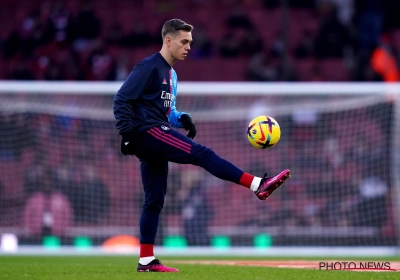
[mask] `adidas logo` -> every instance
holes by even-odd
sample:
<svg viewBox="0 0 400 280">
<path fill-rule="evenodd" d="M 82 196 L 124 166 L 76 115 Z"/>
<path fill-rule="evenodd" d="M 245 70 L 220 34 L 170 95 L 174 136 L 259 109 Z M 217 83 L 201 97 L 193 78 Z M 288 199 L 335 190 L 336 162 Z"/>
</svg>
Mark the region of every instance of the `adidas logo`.
<svg viewBox="0 0 400 280">
<path fill-rule="evenodd" d="M 164 77 L 162 84 L 167 84 L 166 79 Z"/>
</svg>

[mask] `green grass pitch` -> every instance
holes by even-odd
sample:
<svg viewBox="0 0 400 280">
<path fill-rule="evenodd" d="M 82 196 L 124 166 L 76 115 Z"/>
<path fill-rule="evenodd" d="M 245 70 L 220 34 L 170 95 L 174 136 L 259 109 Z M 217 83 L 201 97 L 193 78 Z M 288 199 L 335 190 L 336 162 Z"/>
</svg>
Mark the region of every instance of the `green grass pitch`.
<svg viewBox="0 0 400 280">
<path fill-rule="evenodd" d="M 316 280 L 321 279 L 347 279 L 351 280 L 366 279 L 400 279 L 400 272 L 369 272 L 347 271 L 322 271 L 315 269 L 276 268 L 266 267 L 232 266 L 210 265 L 191 265 L 174 263 L 178 260 L 286 260 L 290 258 L 259 257 L 255 258 L 237 257 L 160 257 L 163 263 L 177 268 L 181 271 L 177 273 L 136 273 L 137 256 L 10 256 L 2 255 L 0 259 L 0 279 L 9 279 L 16 280 L 20 279 L 61 280 L 80 279 L 84 280 L 105 279 L 109 280 L 136 279 L 162 279 L 209 280 L 214 279 L 223 280 L 244 279 L 249 280 L 266 279 L 270 280 L 277 279 L 311 279 Z M 400 258 L 374 258 L 373 261 L 400 261 Z M 310 259 L 315 261 L 333 260 L 329 258 L 295 258 L 302 260 Z M 351 260 L 361 260 L 359 257 Z M 341 258 L 333 258 L 337 260 Z"/>
</svg>

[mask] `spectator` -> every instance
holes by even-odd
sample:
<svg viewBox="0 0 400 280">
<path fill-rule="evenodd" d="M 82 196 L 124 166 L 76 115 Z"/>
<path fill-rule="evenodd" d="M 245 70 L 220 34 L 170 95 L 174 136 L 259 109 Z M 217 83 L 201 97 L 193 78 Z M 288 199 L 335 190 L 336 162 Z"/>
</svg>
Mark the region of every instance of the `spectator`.
<svg viewBox="0 0 400 280">
<path fill-rule="evenodd" d="M 280 6 L 281 5 L 281 1 L 279 0 L 263 0 L 263 4 L 266 9 L 274 9 Z"/>
<path fill-rule="evenodd" d="M 327 80 L 326 77 L 322 71 L 322 70 L 319 66 L 315 65 L 314 64 L 311 69 L 309 74 L 305 80 L 304 78 L 304 81 L 311 82 L 323 82 Z"/>
<path fill-rule="evenodd" d="M 201 172 L 197 170 L 193 170 L 182 173 L 182 186 L 184 186 L 180 194 L 182 206 L 182 212 L 185 234 L 188 241 L 189 245 L 194 245 L 205 246 L 209 245 L 208 226 L 212 216 L 212 211 L 210 208 L 207 196 L 207 189 L 201 179 Z"/>
<path fill-rule="evenodd" d="M 62 162 L 57 168 L 54 173 L 55 185 L 58 191 L 59 191 L 66 195 L 71 203 L 71 208 L 72 206 L 74 216 L 73 218 L 75 222 L 82 222 L 82 208 L 81 210 L 82 190 L 82 171 L 76 167 L 71 157 L 64 157 Z"/>
<path fill-rule="evenodd" d="M 125 36 L 123 32 L 122 26 L 119 22 L 115 21 L 106 31 L 106 33 L 104 37 L 105 43 L 108 46 L 124 46 L 124 44 Z"/>
<path fill-rule="evenodd" d="M 383 29 L 384 20 L 383 7 L 383 1 L 379 0 L 354 0 L 355 8 L 355 12 L 356 10 L 354 21 L 358 32 L 359 48 L 362 50 L 371 50 L 377 46 L 379 42 L 379 37 Z"/>
<path fill-rule="evenodd" d="M 121 54 L 117 56 L 116 60 L 115 71 L 115 80 L 122 81 L 126 79 L 126 78 L 129 74 L 131 69 L 131 66 L 129 62 L 128 55 L 121 53 Z"/>
<path fill-rule="evenodd" d="M 248 80 L 253 81 L 276 81 L 278 78 L 278 73 L 276 68 L 273 64 L 271 58 L 265 54 L 261 52 L 254 55 L 250 58 L 247 66 L 246 75 Z"/>
<path fill-rule="evenodd" d="M 18 52 L 19 48 L 19 37 L 18 32 L 14 30 L 7 36 L 5 38 L 2 43 L 2 55 L 5 59 L 9 60 L 11 58 Z"/>
<path fill-rule="evenodd" d="M 28 195 L 30 195 L 41 190 L 42 186 L 42 181 L 45 175 L 46 169 L 46 168 L 43 164 L 43 158 L 44 157 L 39 154 L 38 154 L 35 159 L 32 163 L 32 165 L 26 168 L 24 176 L 24 192 Z"/>
<path fill-rule="evenodd" d="M 35 50 L 41 45 L 44 37 L 44 27 L 40 20 L 40 15 L 38 10 L 34 10 L 22 20 L 22 22 L 18 28 L 11 32 L 11 34 L 6 39 L 4 43 L 4 55 L 6 58 L 10 58 L 19 53 L 28 58 L 33 55 Z"/>
<path fill-rule="evenodd" d="M 196 33 L 193 42 L 191 46 L 192 50 L 191 49 L 190 55 L 195 58 L 207 58 L 212 56 L 213 54 L 213 44 L 211 40 L 208 36 L 204 29 L 203 29 L 200 24 L 198 28 L 196 26 Z"/>
<path fill-rule="evenodd" d="M 255 54 L 260 52 L 263 51 L 264 47 L 263 39 L 261 37 L 259 33 L 254 30 L 250 30 L 250 31 L 245 33 L 243 40 L 242 38 L 241 47 L 242 51 L 245 55 L 250 57 Z"/>
<path fill-rule="evenodd" d="M 379 170 L 374 169 L 372 173 L 369 171 L 366 175 L 361 181 L 359 187 L 360 200 L 356 208 L 357 218 L 354 222 L 356 226 L 367 226 L 382 227 L 385 223 L 387 219 L 387 194 L 389 189 L 387 183 L 380 178 L 380 174 Z"/>
<path fill-rule="evenodd" d="M 238 36 L 240 34 L 232 30 L 230 30 L 222 36 L 218 44 L 218 47 L 219 53 L 222 57 L 227 58 L 235 58 L 240 56 L 241 52 L 241 42 L 242 38 Z"/>
<path fill-rule="evenodd" d="M 63 70 L 61 66 L 56 64 L 54 61 L 50 61 L 50 62 L 46 68 L 44 75 L 45 80 L 52 81 L 60 81 L 64 80 Z"/>
<path fill-rule="evenodd" d="M 32 130 L 27 126 L 25 121 L 26 116 L 24 114 L 20 114 L 0 113 L 0 130 L 1 134 L 0 141 L 0 159 L 7 160 L 18 160 L 23 150 L 30 144 L 31 138 L 30 139 Z"/>
<path fill-rule="evenodd" d="M 96 173 L 95 169 L 90 165 L 84 167 L 84 176 L 82 184 L 82 190 L 80 200 L 80 204 L 82 212 L 82 220 L 93 224 L 97 224 L 103 221 L 108 215 L 110 207 L 110 194 L 108 188 Z"/>
<path fill-rule="evenodd" d="M 282 57 L 285 55 L 286 51 L 285 35 L 284 32 L 280 31 L 279 31 L 277 32 L 276 32 L 273 39 L 271 43 L 270 50 L 271 55 L 275 57 Z"/>
<path fill-rule="evenodd" d="M 350 36 L 348 31 L 337 18 L 337 10 L 332 6 L 328 6 L 326 10 L 323 10 L 322 22 L 320 26 L 316 40 L 315 50 L 318 58 L 322 59 L 327 58 L 342 58 L 344 54 L 345 47 L 350 45 Z"/>
<path fill-rule="evenodd" d="M 76 223 L 93 224 L 97 224 L 101 222 L 106 218 L 107 218 L 110 207 L 110 195 L 107 187 L 97 175 L 94 168 L 90 165 L 83 168 L 78 168 L 71 162 L 65 162 L 57 171 L 57 184 L 69 198 L 72 204 L 74 211 L 74 218 Z"/>
<path fill-rule="evenodd" d="M 234 7 L 231 11 L 226 20 L 226 24 L 229 28 L 236 29 L 243 29 L 247 31 L 253 29 L 253 24 L 248 16 L 243 9 L 239 6 L 234 6 Z"/>
<path fill-rule="evenodd" d="M 65 43 L 67 44 L 72 42 L 74 34 L 73 33 L 73 26 L 71 13 L 65 6 L 63 2 L 57 1 L 54 8 L 51 12 L 47 23 L 46 34 L 46 42 L 55 42 L 61 44 Z"/>
<path fill-rule="evenodd" d="M 291 8 L 304 9 L 311 9 L 315 7 L 315 0 L 288 0 L 289 5 Z"/>
<path fill-rule="evenodd" d="M 363 173 L 366 173 L 368 169 L 375 168 L 380 168 L 380 162 L 382 162 L 384 153 L 382 147 L 382 145 L 384 142 L 382 138 L 380 144 L 377 144 L 377 141 L 373 141 L 369 139 L 368 135 L 360 131 L 359 134 L 352 142 L 352 146 L 350 150 L 346 155 L 346 156 L 357 164 Z M 370 126 L 371 133 L 378 133 L 382 134 L 383 132 L 380 130 L 375 130 Z M 374 149 L 370 149 L 371 146 L 374 146 Z M 370 119 L 369 122 L 375 122 Z"/>
<path fill-rule="evenodd" d="M 145 24 L 141 22 L 135 22 L 132 24 L 132 28 L 128 33 L 123 40 L 125 46 L 131 48 L 143 47 L 147 47 L 151 45 L 154 41 L 153 37 Z"/>
<path fill-rule="evenodd" d="M 400 28 L 400 19 L 398 15 L 398 11 L 400 10 L 400 2 L 398 1 L 387 0 L 382 2 L 384 2 L 384 25 L 383 29 L 388 32 Z"/>
<path fill-rule="evenodd" d="M 100 34 L 101 28 L 101 22 L 95 13 L 92 6 L 91 2 L 86 0 L 81 4 L 81 9 L 74 21 L 74 35 L 75 39 L 74 46 L 77 51 L 82 51 L 86 49 L 94 39 L 98 38 Z"/>
<path fill-rule="evenodd" d="M 315 53 L 315 47 L 314 49 L 315 43 L 314 38 L 312 33 L 311 30 L 305 29 L 307 30 L 304 30 L 296 47 L 295 48 L 295 57 L 300 59 L 309 58 L 313 57 Z"/>
<path fill-rule="evenodd" d="M 354 15 L 354 0 L 316 0 L 316 6 L 331 5 L 335 6 L 338 12 L 338 18 L 341 23 L 345 26 L 350 26 L 352 23 L 352 19 Z"/>
<path fill-rule="evenodd" d="M 298 75 L 293 62 L 289 56 L 285 56 L 280 60 L 277 68 L 278 78 L 279 81 L 297 81 L 298 79 Z"/>
<path fill-rule="evenodd" d="M 399 68 L 398 63 L 395 56 L 393 55 L 393 51 L 391 46 L 389 37 L 383 33 L 380 40 L 380 44 L 373 50 L 370 61 L 371 68 L 375 71 L 376 74 L 380 76 L 382 81 L 389 82 L 398 82 L 400 78 Z"/>
<path fill-rule="evenodd" d="M 30 61 L 26 61 L 21 59 L 16 62 L 16 63 L 9 76 L 9 79 L 14 80 L 35 80 L 35 76 L 32 70 Z"/>
<path fill-rule="evenodd" d="M 299 9 L 299 8 L 306 9 L 311 9 L 315 7 L 315 1 L 317 0 L 288 0 L 287 2 L 289 7 Z M 278 0 L 264 0 L 264 7 L 268 9 L 272 9 L 280 7 L 282 5 L 282 1 Z"/>
<path fill-rule="evenodd" d="M 66 196 L 59 192 L 53 189 L 54 180 L 50 169 L 46 169 L 42 175 L 40 182 L 40 189 L 32 193 L 27 200 L 24 209 L 23 222 L 25 226 L 30 232 L 33 235 L 41 235 L 39 236 L 54 235 L 61 236 L 65 234 L 66 228 L 72 225 L 72 210 L 69 202 Z"/>
<path fill-rule="evenodd" d="M 92 51 L 88 59 L 88 64 L 89 68 L 87 72 L 86 79 L 89 80 L 115 80 L 116 76 L 115 70 L 115 62 L 113 57 L 109 54 L 100 46 L 98 46 Z"/>
</svg>

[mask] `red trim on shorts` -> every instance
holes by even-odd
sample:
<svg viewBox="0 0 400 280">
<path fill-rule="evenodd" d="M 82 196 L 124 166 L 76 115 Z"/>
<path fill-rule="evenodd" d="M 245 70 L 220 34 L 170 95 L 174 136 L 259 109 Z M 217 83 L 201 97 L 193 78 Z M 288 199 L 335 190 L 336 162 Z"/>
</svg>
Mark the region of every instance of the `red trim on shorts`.
<svg viewBox="0 0 400 280">
<path fill-rule="evenodd" d="M 185 152 L 190 154 L 191 149 L 191 145 L 183 141 L 178 138 L 173 136 L 166 133 L 160 129 L 154 127 L 146 131 L 151 135 L 159 140 L 164 142 L 172 146 Z"/>
</svg>

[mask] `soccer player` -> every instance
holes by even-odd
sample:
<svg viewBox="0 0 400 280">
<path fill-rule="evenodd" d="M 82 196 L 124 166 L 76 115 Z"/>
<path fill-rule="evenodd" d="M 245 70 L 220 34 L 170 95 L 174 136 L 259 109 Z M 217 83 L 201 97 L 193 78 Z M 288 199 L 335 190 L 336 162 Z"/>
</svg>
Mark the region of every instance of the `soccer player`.
<svg viewBox="0 0 400 280">
<path fill-rule="evenodd" d="M 165 22 L 161 32 L 163 43 L 160 51 L 149 56 L 136 64 L 114 97 L 114 115 L 117 121 L 116 126 L 122 136 L 121 143 L 121 152 L 125 155 L 135 155 L 141 163 L 141 175 L 145 198 L 140 220 L 140 256 L 137 271 L 142 272 L 177 272 L 177 269 L 164 266 L 154 256 L 154 244 L 160 216 L 167 188 L 168 162 L 183 164 L 192 164 L 203 168 L 218 178 L 239 184 L 253 191 L 261 201 L 267 199 L 275 189 L 281 186 L 290 176 L 290 170 L 285 170 L 274 177 L 269 177 L 265 174 L 263 178 L 254 176 L 243 171 L 231 163 L 217 155 L 213 150 L 192 140 L 196 134 L 196 128 L 190 114 L 176 110 L 177 85 L 177 76 L 172 66 L 176 61 L 185 59 L 191 48 L 193 26 L 179 19 L 172 19 Z M 189 133 L 185 135 L 170 127 L 183 128 Z"/>
</svg>

